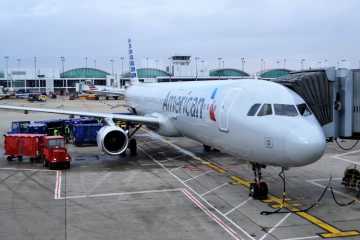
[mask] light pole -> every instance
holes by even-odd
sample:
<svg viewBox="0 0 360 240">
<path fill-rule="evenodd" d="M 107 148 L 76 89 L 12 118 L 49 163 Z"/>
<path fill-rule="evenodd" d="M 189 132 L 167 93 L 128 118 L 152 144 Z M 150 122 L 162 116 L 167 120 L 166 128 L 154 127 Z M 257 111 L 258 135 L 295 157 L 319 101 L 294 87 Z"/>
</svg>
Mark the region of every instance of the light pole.
<svg viewBox="0 0 360 240">
<path fill-rule="evenodd" d="M 112 72 L 112 76 L 114 76 L 114 59 L 110 59 Z"/>
<path fill-rule="evenodd" d="M 146 59 L 146 78 L 150 77 L 149 76 L 148 63 L 149 58 L 147 56 Z"/>
<path fill-rule="evenodd" d="M 277 60 L 276 63 L 277 63 L 277 67 L 280 68 L 280 60 Z"/>
<path fill-rule="evenodd" d="M 62 77 L 64 78 L 63 87 L 65 82 L 65 91 L 67 95 L 68 92 L 67 83 L 67 79 L 66 81 L 64 74 L 64 69 L 65 57 L 63 56 L 61 56 L 60 59 L 62 63 Z"/>
<path fill-rule="evenodd" d="M 34 60 L 34 77 L 36 80 L 37 76 L 37 58 L 35 55 Z"/>
<path fill-rule="evenodd" d="M 285 69 L 286 68 L 286 64 L 287 60 L 285 57 L 283 60 L 283 68 Z"/>
<path fill-rule="evenodd" d="M 244 57 L 241 58 L 242 67 L 242 71 L 246 70 L 245 69 L 245 62 L 246 62 Z"/>
<path fill-rule="evenodd" d="M 261 60 L 261 71 L 265 71 L 266 67 L 265 66 L 265 61 L 262 57 Z"/>
<path fill-rule="evenodd" d="M 200 58 L 199 57 L 195 57 L 195 67 L 196 79 L 197 81 L 198 75 L 198 61 Z"/>
<path fill-rule="evenodd" d="M 5 60 L 6 72 L 7 86 L 9 89 L 9 77 L 8 68 L 9 56 L 5 56 L 4 58 Z"/>
<path fill-rule="evenodd" d="M 328 60 L 326 59 L 324 59 L 324 68 L 328 67 L 327 66 L 327 64 Z"/>
<path fill-rule="evenodd" d="M 304 62 L 307 60 L 304 59 L 302 59 L 300 60 L 301 70 L 304 70 Z"/>
<path fill-rule="evenodd" d="M 124 57 L 120 57 L 121 61 L 121 73 L 123 76 L 124 72 Z"/>
<path fill-rule="evenodd" d="M 36 82 L 37 78 L 37 72 L 36 74 L 37 70 L 37 58 L 38 57 L 34 56 L 34 78 Z M 38 79 L 38 86 L 39 92 L 40 94 L 41 88 L 40 79 Z M 25 90 L 26 88 L 26 79 L 25 81 Z"/>
<path fill-rule="evenodd" d="M 19 58 L 16 59 L 17 63 L 17 68 L 19 71 L 21 64 L 21 59 Z"/>
<path fill-rule="evenodd" d="M 202 66 L 202 70 L 200 71 L 204 74 L 201 75 L 205 76 L 205 61 L 203 60 L 201 60 Z"/>
<path fill-rule="evenodd" d="M 97 62 L 95 58 L 94 60 L 94 68 L 98 67 L 97 66 Z"/>
</svg>

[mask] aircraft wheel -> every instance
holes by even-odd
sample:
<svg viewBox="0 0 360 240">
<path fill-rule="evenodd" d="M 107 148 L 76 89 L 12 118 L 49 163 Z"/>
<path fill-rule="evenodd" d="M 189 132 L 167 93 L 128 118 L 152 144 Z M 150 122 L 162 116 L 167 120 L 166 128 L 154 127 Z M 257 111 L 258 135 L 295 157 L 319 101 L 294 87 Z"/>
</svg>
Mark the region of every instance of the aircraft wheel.
<svg viewBox="0 0 360 240">
<path fill-rule="evenodd" d="M 13 157 L 12 156 L 8 156 L 7 159 L 7 161 L 10 161 L 8 162 L 13 161 Z"/>
<path fill-rule="evenodd" d="M 260 182 L 258 183 L 251 183 L 250 188 L 250 196 L 257 200 L 262 200 L 267 199 L 268 191 L 268 187 L 266 183 L 267 182 Z"/>
<path fill-rule="evenodd" d="M 23 160 L 23 157 L 22 156 L 18 156 L 17 160 L 20 162 L 24 161 Z"/>
<path fill-rule="evenodd" d="M 67 162 L 63 165 L 65 165 L 64 168 L 66 169 L 70 169 L 70 162 Z"/>
<path fill-rule="evenodd" d="M 204 151 L 206 152 L 210 152 L 211 150 L 211 146 L 205 145 L 203 145 Z"/>
<path fill-rule="evenodd" d="M 47 168 L 48 167 L 48 163 L 44 158 L 43 163 L 43 168 Z"/>
<path fill-rule="evenodd" d="M 130 155 L 132 156 L 136 156 L 137 154 L 137 143 L 136 139 L 132 138 L 133 139 L 130 139 L 129 143 Z"/>
</svg>

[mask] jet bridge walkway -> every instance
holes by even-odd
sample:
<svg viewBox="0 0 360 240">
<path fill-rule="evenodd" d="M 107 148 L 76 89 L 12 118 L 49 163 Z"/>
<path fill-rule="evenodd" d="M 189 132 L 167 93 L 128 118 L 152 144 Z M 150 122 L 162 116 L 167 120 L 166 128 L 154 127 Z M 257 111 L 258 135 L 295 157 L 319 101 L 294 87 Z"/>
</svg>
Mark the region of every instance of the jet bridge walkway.
<svg viewBox="0 0 360 240">
<path fill-rule="evenodd" d="M 289 75 L 271 80 L 273 81 L 282 84 L 296 92 L 305 100 L 323 127 L 326 137 L 330 140 L 341 138 L 360 140 L 360 69 L 341 69 L 329 68 L 327 69 L 312 70 L 290 73 Z"/>
</svg>

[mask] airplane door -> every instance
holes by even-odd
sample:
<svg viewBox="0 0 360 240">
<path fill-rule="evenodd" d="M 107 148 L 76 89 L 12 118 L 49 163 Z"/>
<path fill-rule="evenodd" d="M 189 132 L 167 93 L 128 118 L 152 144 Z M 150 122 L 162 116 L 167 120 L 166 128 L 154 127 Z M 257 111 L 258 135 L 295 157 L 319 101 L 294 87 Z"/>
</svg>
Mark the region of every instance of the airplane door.
<svg viewBox="0 0 360 240">
<path fill-rule="evenodd" d="M 230 89 L 224 93 L 224 97 L 222 103 L 221 101 L 219 112 L 219 118 L 218 127 L 220 131 L 225 132 L 229 132 L 229 117 L 231 108 L 233 104 L 233 103 L 237 97 L 239 90 L 240 89 Z"/>
</svg>

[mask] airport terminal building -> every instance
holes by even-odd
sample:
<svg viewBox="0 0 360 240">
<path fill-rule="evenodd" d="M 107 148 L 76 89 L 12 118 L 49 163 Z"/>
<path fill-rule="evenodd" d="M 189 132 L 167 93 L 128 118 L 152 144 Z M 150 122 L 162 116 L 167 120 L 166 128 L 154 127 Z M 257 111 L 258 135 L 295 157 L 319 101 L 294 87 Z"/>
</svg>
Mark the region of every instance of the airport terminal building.
<svg viewBox="0 0 360 240">
<path fill-rule="evenodd" d="M 95 68 L 76 68 L 67 70 L 55 76 L 49 76 L 44 74 L 40 74 L 35 77 L 33 73 L 29 74 L 28 72 L 19 70 L 11 70 L 8 74 L 3 71 L 0 71 L 0 86 L 13 88 L 15 90 L 23 89 L 32 92 L 54 92 L 58 94 L 74 93 L 76 90 L 76 83 L 83 82 L 90 82 L 95 85 L 104 86 L 110 86 L 119 87 L 125 84 L 130 78 L 130 73 L 128 72 L 121 75 L 114 74 L 113 75 L 106 71 Z M 250 74 L 241 70 L 233 68 L 222 68 L 209 70 L 208 74 L 201 76 L 181 76 L 175 75 L 161 69 L 153 68 L 138 68 L 137 70 L 139 81 L 144 83 L 159 82 L 193 81 L 210 80 L 218 80 L 239 79 L 251 77 Z M 257 77 L 268 79 L 275 78 L 289 74 L 292 70 L 284 69 L 271 69 L 257 73 Z"/>
</svg>

